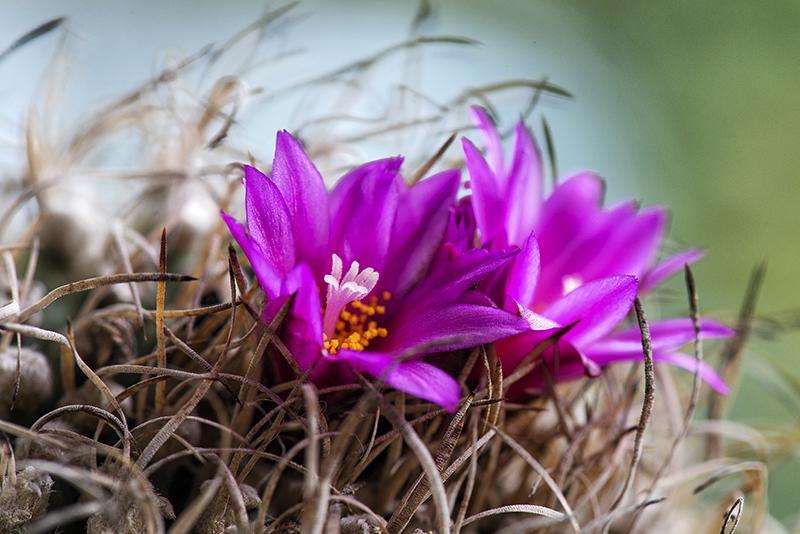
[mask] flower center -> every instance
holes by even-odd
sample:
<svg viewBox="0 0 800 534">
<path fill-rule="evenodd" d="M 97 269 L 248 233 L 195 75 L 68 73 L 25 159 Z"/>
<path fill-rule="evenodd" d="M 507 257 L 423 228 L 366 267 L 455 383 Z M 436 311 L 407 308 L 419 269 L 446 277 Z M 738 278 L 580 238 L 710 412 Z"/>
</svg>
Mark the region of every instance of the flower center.
<svg viewBox="0 0 800 534">
<path fill-rule="evenodd" d="M 336 321 L 335 329 L 331 337 L 324 335 L 324 347 L 330 354 L 334 354 L 341 349 L 347 349 L 361 351 L 368 347 L 371 341 L 378 337 L 382 338 L 388 336 L 388 329 L 378 326 L 378 322 L 374 320 L 375 316 L 385 314 L 385 306 L 380 304 L 380 299 L 376 296 L 371 296 L 368 304 L 357 301 L 352 302 L 342 310 Z M 388 292 L 384 292 L 382 296 L 384 301 L 392 297 Z"/>
<path fill-rule="evenodd" d="M 380 274 L 368 267 L 361 272 L 358 262 L 353 261 L 346 275 L 342 276 L 343 269 L 342 260 L 334 253 L 332 259 L 332 273 L 323 278 L 328 285 L 326 303 L 323 319 L 324 348 L 332 355 L 341 349 L 364 350 L 372 339 L 379 337 L 385 337 L 388 333 L 385 328 L 379 328 L 376 321 L 372 320 L 373 316 L 385 313 L 385 307 L 378 304 L 380 299 L 376 296 L 372 296 L 368 304 L 359 302 L 370 293 L 377 283 Z M 392 296 L 384 291 L 383 300 L 388 300 Z"/>
<path fill-rule="evenodd" d="M 583 285 L 583 281 L 581 277 L 577 275 L 567 275 L 562 278 L 562 296 L 564 296 Z"/>
</svg>

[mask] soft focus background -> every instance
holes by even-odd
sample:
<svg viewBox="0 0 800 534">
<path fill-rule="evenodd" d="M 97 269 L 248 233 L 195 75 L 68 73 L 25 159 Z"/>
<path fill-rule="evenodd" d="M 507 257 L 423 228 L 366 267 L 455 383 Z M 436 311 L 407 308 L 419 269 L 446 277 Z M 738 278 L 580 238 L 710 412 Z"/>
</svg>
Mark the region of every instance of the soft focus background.
<svg viewBox="0 0 800 534">
<path fill-rule="evenodd" d="M 800 232 L 798 226 L 800 184 L 795 175 L 800 163 L 800 4 L 787 0 L 769 2 L 647 2 L 555 0 L 511 1 L 446 0 L 435 4 L 435 13 L 423 24 L 425 33 L 460 35 L 480 41 L 475 47 L 431 46 L 418 56 L 422 66 L 414 80 L 431 97 L 443 102 L 470 86 L 517 78 L 546 79 L 572 92 L 574 99 L 544 97 L 531 117 L 532 128 L 541 137 L 543 115 L 551 127 L 561 173 L 588 168 L 607 178 L 609 201 L 625 197 L 641 198 L 644 204 L 665 204 L 672 208 L 671 250 L 704 245 L 708 257 L 695 267 L 703 309 L 720 317 L 734 319 L 753 266 L 766 259 L 769 269 L 761 298 L 755 339 L 747 353 L 732 415 L 767 431 L 779 425 L 797 426 L 798 394 L 784 376 L 800 376 L 795 328 L 800 316 Z M 29 29 L 57 16 L 67 16 L 66 30 L 73 60 L 62 108 L 64 128 L 157 73 L 168 50 L 192 54 L 211 42 L 223 42 L 263 13 L 265 2 L 252 0 L 234 2 L 140 0 L 136 2 L 4 0 L 0 6 L 0 51 Z M 317 75 L 407 38 L 418 2 L 339 0 L 335 2 L 302 2 L 275 32 L 282 52 L 292 52 L 291 66 L 297 71 Z M 64 29 L 27 44 L 0 63 L 0 175 L 13 177 L 22 144 L 22 125 L 26 107 L 36 100 L 43 76 Z M 770 496 L 773 514 L 789 524 L 796 523 L 799 463 L 791 453 L 772 466 Z M 273 107 L 238 126 L 249 151 L 268 160 L 276 128 L 297 126 L 291 107 Z M 686 310 L 678 280 L 671 310 Z M 516 118 L 513 110 L 500 117 L 507 127 Z M 391 152 L 364 154 L 367 158 L 393 155 L 404 146 Z"/>
</svg>

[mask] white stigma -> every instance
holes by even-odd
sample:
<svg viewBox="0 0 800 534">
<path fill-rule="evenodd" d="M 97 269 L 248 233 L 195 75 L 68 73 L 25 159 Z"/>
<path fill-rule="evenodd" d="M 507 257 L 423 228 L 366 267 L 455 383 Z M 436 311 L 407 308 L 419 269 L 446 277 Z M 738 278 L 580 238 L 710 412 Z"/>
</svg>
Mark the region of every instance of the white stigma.
<svg viewBox="0 0 800 534">
<path fill-rule="evenodd" d="M 347 273 L 342 277 L 343 266 L 341 258 L 334 253 L 332 257 L 332 273 L 324 277 L 324 281 L 328 284 L 325 313 L 323 321 L 323 332 L 328 340 L 333 339 L 338 318 L 343 308 L 352 302 L 359 301 L 369 294 L 375 286 L 379 278 L 379 273 L 370 267 L 359 272 L 360 267 L 358 261 L 353 261 Z"/>
</svg>

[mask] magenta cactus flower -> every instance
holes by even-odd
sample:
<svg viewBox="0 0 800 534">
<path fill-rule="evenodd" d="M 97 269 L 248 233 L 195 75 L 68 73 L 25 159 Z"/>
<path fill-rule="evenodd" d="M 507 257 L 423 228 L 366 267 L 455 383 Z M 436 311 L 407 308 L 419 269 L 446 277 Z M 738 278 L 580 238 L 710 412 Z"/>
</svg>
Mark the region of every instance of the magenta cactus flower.
<svg viewBox="0 0 800 534">
<path fill-rule="evenodd" d="M 542 356 L 545 363 L 518 383 L 516 391 L 541 389 L 545 381 L 543 366 L 554 382 L 573 379 L 583 375 L 598 376 L 601 365 L 644 358 L 637 326 L 613 332 L 627 316 L 637 293 L 651 288 L 703 255 L 699 249 L 690 250 L 655 264 L 666 231 L 667 213 L 661 206 L 640 210 L 632 200 L 607 208 L 603 206 L 604 182 L 594 174 L 583 172 L 558 182 L 550 196 L 544 197 L 541 156 L 532 135 L 521 120 L 515 127 L 516 143 L 510 165 L 505 162 L 499 135 L 485 111 L 475 106 L 472 114 L 486 145 L 486 159 L 468 139 L 462 141 L 470 178 L 471 201 L 482 248 L 493 251 L 516 245 L 523 249 L 502 276 L 495 279 L 489 296 L 509 311 L 522 310 L 533 330 L 497 342 L 497 351 L 507 371 L 511 373 L 532 349 L 560 328 L 576 322 L 575 326 Z M 690 319 L 672 319 L 651 324 L 655 360 L 695 370 L 695 359 L 678 351 L 695 337 Z M 701 337 L 729 337 L 733 331 L 718 322 L 702 320 Z M 702 364 L 698 374 L 715 389 L 726 394 L 728 388 L 708 365 Z"/>
<path fill-rule="evenodd" d="M 457 381 L 442 370 L 422 360 L 427 353 L 453 351 L 491 342 L 528 330 L 526 319 L 501 309 L 474 287 L 510 262 L 519 250 L 474 250 L 431 265 L 441 245 L 460 182 L 459 170 L 446 171 L 409 187 L 400 175 L 401 157 L 371 162 L 347 173 L 328 194 L 321 176 L 296 140 L 286 132 L 279 132 L 271 178 L 245 165 L 246 227 L 225 213 L 221 214 L 250 262 L 267 296 L 262 318 L 269 323 L 292 295 L 296 298 L 279 334 L 302 370 L 310 370 L 309 379 L 322 387 L 353 382 L 348 365 L 379 378 L 395 388 L 454 410 L 461 394 Z"/>
</svg>

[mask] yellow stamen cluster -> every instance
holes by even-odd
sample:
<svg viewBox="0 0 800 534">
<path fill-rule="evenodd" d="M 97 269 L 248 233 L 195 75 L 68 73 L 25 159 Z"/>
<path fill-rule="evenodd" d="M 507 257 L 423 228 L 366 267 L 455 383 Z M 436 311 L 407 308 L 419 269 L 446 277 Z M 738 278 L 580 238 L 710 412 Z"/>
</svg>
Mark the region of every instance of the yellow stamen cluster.
<svg viewBox="0 0 800 534">
<path fill-rule="evenodd" d="M 341 349 L 347 349 L 361 351 L 368 347 L 371 341 L 376 338 L 385 338 L 388 334 L 387 328 L 379 327 L 376 321 L 372 317 L 385 314 L 385 306 L 378 304 L 381 299 L 376 296 L 372 296 L 368 304 L 360 301 L 351 302 L 348 306 L 343 309 L 336 323 L 336 327 L 333 339 L 329 340 L 324 335 L 324 347 L 330 354 L 334 354 Z M 389 300 L 392 295 L 384 290 L 382 297 L 383 302 Z"/>
</svg>

